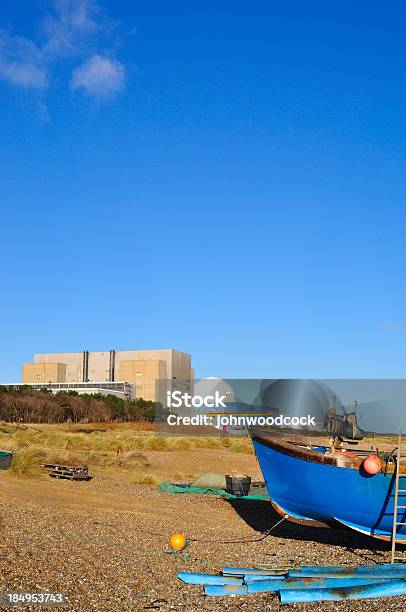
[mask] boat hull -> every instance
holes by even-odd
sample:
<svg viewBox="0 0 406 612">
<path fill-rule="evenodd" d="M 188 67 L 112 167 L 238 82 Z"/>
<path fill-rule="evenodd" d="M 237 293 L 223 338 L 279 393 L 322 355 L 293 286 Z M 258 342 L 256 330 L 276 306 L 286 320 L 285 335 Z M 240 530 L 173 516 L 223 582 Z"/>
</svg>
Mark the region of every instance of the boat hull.
<svg viewBox="0 0 406 612">
<path fill-rule="evenodd" d="M 334 465 L 335 460 L 317 453 L 304 451 L 296 452 L 294 446 L 266 434 L 253 437 L 253 443 L 269 494 L 274 506 L 293 520 L 307 524 L 330 524 L 336 521 L 367 535 L 390 540 L 393 524 L 395 475 L 379 473 L 373 476 L 368 475 L 355 463 L 350 467 Z M 400 525 L 397 532 L 397 539 L 406 541 L 406 525 Z M 397 521 L 406 522 L 405 509 L 399 509 Z M 399 505 L 406 505 L 406 494 L 399 493 Z"/>
</svg>

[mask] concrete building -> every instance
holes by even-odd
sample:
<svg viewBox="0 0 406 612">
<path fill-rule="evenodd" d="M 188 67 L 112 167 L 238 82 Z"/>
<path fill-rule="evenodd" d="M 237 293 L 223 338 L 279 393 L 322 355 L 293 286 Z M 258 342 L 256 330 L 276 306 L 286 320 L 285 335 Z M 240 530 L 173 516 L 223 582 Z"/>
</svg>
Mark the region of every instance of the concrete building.
<svg viewBox="0 0 406 612">
<path fill-rule="evenodd" d="M 23 384 L 49 385 L 53 383 L 86 383 L 86 388 L 90 388 L 88 383 L 118 382 L 135 384 L 135 395 L 144 399 L 155 401 L 162 398 L 162 390 L 159 399 L 157 395 L 157 381 L 168 381 L 166 389 L 192 392 L 194 375 L 189 354 L 170 349 L 162 350 L 147 350 L 92 352 L 86 351 L 70 353 L 34 354 L 34 362 L 23 364 Z"/>
<path fill-rule="evenodd" d="M 23 382 L 31 383 L 38 382 L 66 382 L 66 364 L 57 362 L 53 362 L 51 363 L 28 363 L 23 365 L 23 374 L 22 378 Z"/>
</svg>

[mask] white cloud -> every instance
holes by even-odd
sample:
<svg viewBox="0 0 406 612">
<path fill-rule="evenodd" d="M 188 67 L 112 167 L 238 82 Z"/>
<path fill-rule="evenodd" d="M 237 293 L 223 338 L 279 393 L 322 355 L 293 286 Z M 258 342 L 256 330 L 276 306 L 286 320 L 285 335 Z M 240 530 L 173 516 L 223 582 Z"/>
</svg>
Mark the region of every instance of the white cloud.
<svg viewBox="0 0 406 612">
<path fill-rule="evenodd" d="M 48 0 L 51 11 L 41 21 L 42 28 L 36 41 L 24 37 L 11 35 L 8 31 L 0 29 L 0 79 L 14 86 L 39 92 L 44 91 L 52 82 L 53 74 L 63 62 L 71 65 L 75 58 L 81 58 L 83 63 L 73 71 L 70 82 L 71 88 L 98 99 L 108 98 L 122 91 L 125 86 L 125 70 L 123 65 L 112 57 L 108 50 L 117 45 L 117 39 L 113 36 L 114 24 L 102 15 L 96 0 Z M 108 51 L 101 54 L 97 51 L 101 46 Z"/>
<path fill-rule="evenodd" d="M 47 87 L 47 79 L 43 69 L 39 68 L 39 67 L 29 63 L 4 62 L 0 62 L 0 76 L 7 80 L 12 84 L 26 88 L 38 89 L 40 90 Z"/>
<path fill-rule="evenodd" d="M 54 10 L 54 14 L 47 15 L 43 21 L 43 29 L 46 39 L 43 50 L 48 56 L 78 54 L 86 43 L 88 38 L 97 32 L 102 30 L 102 24 L 95 19 L 99 11 L 99 6 L 92 0 L 53 0 L 52 5 Z"/>
<path fill-rule="evenodd" d="M 6 31 L 0 30 L 0 77 L 14 85 L 29 89 L 44 90 L 48 85 L 47 70 L 44 64 L 41 52 L 35 44 L 25 37 L 13 36 L 9 35 Z"/>
<path fill-rule="evenodd" d="M 74 72 L 71 83 L 72 89 L 77 90 L 81 90 L 88 95 L 100 98 L 106 98 L 120 92 L 125 87 L 125 71 L 123 65 L 117 61 L 101 55 L 95 54 Z"/>
</svg>

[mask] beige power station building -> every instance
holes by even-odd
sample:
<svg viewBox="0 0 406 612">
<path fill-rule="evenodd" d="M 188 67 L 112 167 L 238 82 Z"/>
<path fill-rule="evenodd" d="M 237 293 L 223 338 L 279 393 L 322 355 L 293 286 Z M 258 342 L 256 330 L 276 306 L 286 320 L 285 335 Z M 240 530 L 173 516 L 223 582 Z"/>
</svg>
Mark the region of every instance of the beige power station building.
<svg viewBox="0 0 406 612">
<path fill-rule="evenodd" d="M 72 353 L 34 354 L 34 362 L 23 364 L 22 383 L 37 386 L 48 387 L 53 390 L 69 388 L 80 391 L 109 390 L 121 395 L 121 389 L 131 388 L 130 396 L 156 401 L 158 381 L 165 381 L 168 389 L 192 392 L 194 374 L 191 364 L 191 358 L 189 354 L 171 349 L 161 350 L 142 350 L 94 352 L 85 351 Z"/>
</svg>

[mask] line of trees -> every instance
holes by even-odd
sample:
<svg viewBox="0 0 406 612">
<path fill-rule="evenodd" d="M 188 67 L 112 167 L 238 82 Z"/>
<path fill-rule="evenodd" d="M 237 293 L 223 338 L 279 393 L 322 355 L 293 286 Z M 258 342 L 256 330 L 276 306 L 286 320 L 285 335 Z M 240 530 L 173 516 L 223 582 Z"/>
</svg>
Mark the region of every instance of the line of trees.
<svg viewBox="0 0 406 612">
<path fill-rule="evenodd" d="M 10 422 L 53 423 L 71 422 L 75 423 L 84 422 L 139 421 L 153 421 L 162 414 L 162 405 L 156 402 L 146 401 L 140 398 L 135 400 L 126 400 L 113 395 L 91 394 L 79 394 L 74 391 L 62 391 L 55 394 L 45 390 L 36 390 L 28 387 L 0 387 L 0 420 Z"/>
</svg>

